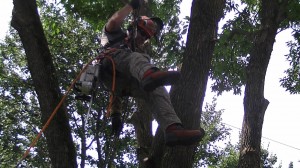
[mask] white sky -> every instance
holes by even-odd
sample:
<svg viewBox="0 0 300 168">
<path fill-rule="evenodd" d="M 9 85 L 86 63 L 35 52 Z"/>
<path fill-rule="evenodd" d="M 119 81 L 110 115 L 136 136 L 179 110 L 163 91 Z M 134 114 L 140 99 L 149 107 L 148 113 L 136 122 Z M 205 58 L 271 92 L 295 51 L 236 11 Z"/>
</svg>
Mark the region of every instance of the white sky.
<svg viewBox="0 0 300 168">
<path fill-rule="evenodd" d="M 299 132 L 300 124 L 299 120 L 300 118 L 299 109 L 300 95 L 290 95 L 284 88 L 280 87 L 279 79 L 283 77 L 284 75 L 283 71 L 288 68 L 288 62 L 285 61 L 284 55 L 288 53 L 288 49 L 286 46 L 285 42 L 291 39 L 290 32 L 286 31 L 277 35 L 277 36 L 272 55 L 267 73 L 265 85 L 265 96 L 270 102 L 265 115 L 263 130 L 262 144 L 266 149 L 269 144 L 269 151 L 278 156 L 278 163 L 282 162 L 283 168 L 287 168 L 290 161 L 293 161 L 295 168 L 300 167 L 300 137 Z M 226 109 L 222 117 L 224 123 L 238 128 L 242 128 L 243 114 L 243 95 L 239 96 L 234 96 L 230 91 L 229 93 L 225 93 L 220 97 L 218 97 L 217 105 L 217 109 Z M 12 8 L 13 7 L 12 0 L 1 0 L 0 7 L 0 40 L 2 40 L 8 29 L 11 18 Z M 181 16 L 185 16 L 190 14 L 190 8 L 192 0 L 185 0 L 182 6 L 182 12 Z M 240 130 L 231 127 L 231 140 L 234 145 L 238 140 Z M 207 102 L 211 102 L 212 98 L 215 94 L 210 92 L 208 87 L 205 100 Z"/>
</svg>

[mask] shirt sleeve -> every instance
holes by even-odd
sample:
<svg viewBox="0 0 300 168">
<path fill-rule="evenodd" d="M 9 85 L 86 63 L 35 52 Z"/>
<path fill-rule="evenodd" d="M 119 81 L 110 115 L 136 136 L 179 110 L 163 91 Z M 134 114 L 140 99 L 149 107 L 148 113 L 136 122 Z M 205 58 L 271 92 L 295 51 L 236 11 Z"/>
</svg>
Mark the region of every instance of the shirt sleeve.
<svg viewBox="0 0 300 168">
<path fill-rule="evenodd" d="M 106 27 L 105 25 L 102 31 L 101 40 L 101 45 L 104 46 L 108 46 L 110 44 L 112 45 L 118 42 L 123 41 L 126 35 L 126 33 L 120 28 L 117 30 L 112 32 L 108 32 L 106 29 Z"/>
</svg>

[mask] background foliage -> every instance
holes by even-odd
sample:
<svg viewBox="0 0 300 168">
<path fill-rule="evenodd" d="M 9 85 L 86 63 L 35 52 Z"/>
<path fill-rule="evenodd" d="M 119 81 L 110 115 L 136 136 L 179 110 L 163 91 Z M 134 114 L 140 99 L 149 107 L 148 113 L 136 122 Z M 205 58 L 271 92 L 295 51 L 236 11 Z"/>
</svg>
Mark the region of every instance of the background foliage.
<svg viewBox="0 0 300 168">
<path fill-rule="evenodd" d="M 232 0 L 228 0 L 226 7 L 226 22 L 223 26 L 214 52 L 213 65 L 210 76 L 214 81 L 211 89 L 221 95 L 223 91 L 228 91 L 233 90 L 234 94 L 241 94 L 241 87 L 245 85 L 245 78 L 246 68 L 249 62 L 249 58 L 252 46 L 252 40 L 254 42 L 255 34 L 259 29 L 261 25 L 258 13 L 261 11 L 259 1 L 251 0 L 244 0 L 240 1 Z M 290 48 L 290 53 L 286 56 L 288 61 L 290 62 L 291 67 L 285 71 L 287 75 L 281 79 L 281 85 L 293 94 L 299 93 L 299 83 L 300 79 L 299 74 L 299 65 L 300 67 L 299 58 L 300 54 L 299 49 L 299 33 L 300 35 L 299 23 L 300 19 L 298 14 L 300 10 L 300 2 L 296 0 L 290 0 L 288 7 L 288 17 L 281 24 L 278 33 L 287 29 L 291 29 L 293 33 L 294 39 L 287 43 Z"/>
</svg>

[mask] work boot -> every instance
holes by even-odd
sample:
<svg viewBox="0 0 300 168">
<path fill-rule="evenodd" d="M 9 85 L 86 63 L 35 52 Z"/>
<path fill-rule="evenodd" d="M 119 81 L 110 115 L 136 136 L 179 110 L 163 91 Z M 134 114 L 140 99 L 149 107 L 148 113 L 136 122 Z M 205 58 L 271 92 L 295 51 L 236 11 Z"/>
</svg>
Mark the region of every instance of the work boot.
<svg viewBox="0 0 300 168">
<path fill-rule="evenodd" d="M 197 143 L 204 137 L 205 133 L 205 132 L 201 127 L 200 130 L 187 130 L 183 128 L 181 124 L 173 124 L 168 127 L 167 128 L 165 134 L 165 139 L 166 145 L 172 147 L 178 145 L 185 146 L 192 145 Z"/>
<path fill-rule="evenodd" d="M 158 87 L 160 86 L 176 84 L 175 83 L 179 80 L 180 76 L 180 72 L 176 71 L 161 71 L 157 68 L 151 68 L 144 73 L 142 80 L 142 86 L 145 91 L 152 91 Z"/>
</svg>

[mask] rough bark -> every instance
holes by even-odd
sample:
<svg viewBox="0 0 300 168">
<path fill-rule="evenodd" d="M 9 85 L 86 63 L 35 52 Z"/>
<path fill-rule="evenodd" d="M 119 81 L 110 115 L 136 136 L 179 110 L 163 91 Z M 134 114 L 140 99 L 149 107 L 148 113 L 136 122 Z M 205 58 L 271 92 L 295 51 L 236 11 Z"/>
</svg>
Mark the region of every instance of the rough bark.
<svg viewBox="0 0 300 168">
<path fill-rule="evenodd" d="M 11 24 L 18 32 L 25 50 L 28 65 L 36 92 L 37 93 L 42 115 L 41 119 L 43 126 L 57 105 L 61 98 L 59 87 L 52 59 L 44 33 L 37 9 L 36 0 L 13 0 L 14 5 Z M 70 128 L 68 121 L 66 109 L 63 106 L 58 112 L 44 134 L 46 138 L 50 157 L 53 167 L 57 167 L 61 168 L 64 167 L 68 168 L 73 167 L 77 167 L 75 148 L 72 139 Z"/>
<path fill-rule="evenodd" d="M 260 159 L 261 143 L 262 129 L 264 118 L 265 112 L 270 101 L 264 98 L 264 87 L 265 77 L 267 69 L 273 48 L 273 46 L 279 25 L 285 17 L 285 13 L 287 2 L 287 0 L 281 3 L 277 0 L 262 0 L 261 12 L 260 13 L 261 26 L 259 31 L 257 32 L 255 40 L 253 42 L 253 46 L 252 50 L 250 54 L 250 60 L 247 68 L 246 75 L 247 75 L 244 99 L 244 115 L 241 139 L 241 143 L 239 163 L 238 167 L 243 168 L 260 168 Z"/>
<path fill-rule="evenodd" d="M 224 14 L 223 11 L 225 7 L 225 0 L 193 0 L 191 11 L 189 31 L 187 39 L 186 49 L 184 56 L 181 73 L 182 73 L 182 78 L 178 84 L 171 88 L 171 99 L 174 106 L 175 110 L 182 121 L 185 128 L 192 129 L 198 129 L 200 126 L 200 119 L 202 111 L 202 107 L 206 89 L 210 67 L 217 36 L 218 24 L 219 21 Z M 187 168 L 192 167 L 194 160 L 194 154 L 196 146 L 190 146 L 188 147 L 183 147 L 167 148 L 164 156 L 163 167 L 166 168 L 180 168 L 184 167 Z"/>
</svg>

